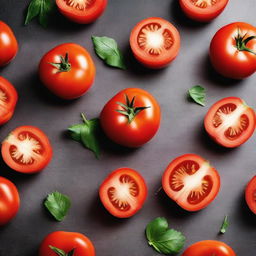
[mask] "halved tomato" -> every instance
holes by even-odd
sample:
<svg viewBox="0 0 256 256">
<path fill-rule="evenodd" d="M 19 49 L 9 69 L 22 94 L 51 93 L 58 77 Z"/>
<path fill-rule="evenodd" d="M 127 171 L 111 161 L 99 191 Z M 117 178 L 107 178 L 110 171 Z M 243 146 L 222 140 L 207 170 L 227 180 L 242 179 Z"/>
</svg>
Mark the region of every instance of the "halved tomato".
<svg viewBox="0 0 256 256">
<path fill-rule="evenodd" d="M 225 147 L 232 148 L 237 147 L 246 142 L 252 135 L 255 129 L 256 125 L 256 116 L 254 110 L 248 106 L 246 104 L 242 99 L 235 97 L 227 97 L 215 103 L 209 110 L 205 117 L 204 121 L 204 125 L 207 132 L 216 142 Z"/>
<path fill-rule="evenodd" d="M 32 126 L 21 126 L 12 131 L 4 141 L 3 140 L 1 151 L 4 162 L 12 169 L 22 173 L 33 173 L 41 171 L 50 161 L 52 157 L 52 148 L 49 141 L 47 137 L 41 130 L 36 127 Z"/>
<path fill-rule="evenodd" d="M 168 196 L 184 209 L 188 211 L 196 211 L 206 207 L 214 200 L 218 193 L 220 188 L 220 177 L 217 171 L 210 165 L 208 161 L 197 155 L 193 154 L 185 154 L 175 159 L 169 164 L 164 173 L 162 177 L 162 185 L 164 190 Z"/>
<path fill-rule="evenodd" d="M 101 185 L 99 191 L 99 195 L 102 202 L 105 208 L 113 215 L 119 218 L 126 218 L 130 217 L 134 214 L 141 209 L 146 199 L 147 193 L 147 187 L 145 182 L 142 176 L 136 171 L 132 169 L 128 168 L 119 168 L 111 173 L 104 181 Z"/>
<path fill-rule="evenodd" d="M 220 14 L 221 14 L 224 9 L 228 3 L 229 0 L 179 0 L 180 5 L 184 13 L 190 18 L 197 21 L 204 22 L 208 22 L 215 18 Z"/>
<path fill-rule="evenodd" d="M 256 176 L 254 176 L 247 185 L 245 192 L 245 198 L 248 206 L 253 213 L 256 214 Z"/>
<path fill-rule="evenodd" d="M 180 36 L 178 30 L 168 21 L 161 18 L 156 17 L 152 17 L 143 20 L 138 23 L 133 29 L 130 36 L 130 45 L 133 53 L 136 59 L 144 65 L 151 68 L 161 68 L 167 66 L 178 54 L 180 47 Z"/>
<path fill-rule="evenodd" d="M 13 115 L 16 105 L 18 97 L 17 92 L 13 85 L 6 79 L 0 76 L 0 125 L 4 124 L 5 123 L 10 120 Z"/>
</svg>

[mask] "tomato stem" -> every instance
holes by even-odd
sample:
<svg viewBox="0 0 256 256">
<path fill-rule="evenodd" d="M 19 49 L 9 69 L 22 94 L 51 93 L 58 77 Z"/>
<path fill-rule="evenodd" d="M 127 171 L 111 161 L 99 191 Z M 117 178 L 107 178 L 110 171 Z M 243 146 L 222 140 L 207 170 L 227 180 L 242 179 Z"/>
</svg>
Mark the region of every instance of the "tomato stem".
<svg viewBox="0 0 256 256">
<path fill-rule="evenodd" d="M 59 256 L 73 256 L 75 252 L 75 248 L 73 248 L 70 252 L 66 253 L 66 252 L 56 247 L 49 245 L 49 248 L 53 251 Z"/>
<path fill-rule="evenodd" d="M 50 64 L 59 70 L 57 71 L 58 73 L 61 72 L 67 72 L 71 70 L 71 64 L 69 63 L 68 52 L 67 54 L 66 52 L 65 57 L 61 56 L 60 57 L 61 62 L 59 63 L 55 63 L 49 62 L 49 64 Z"/>
<path fill-rule="evenodd" d="M 238 29 L 238 33 L 236 37 L 235 36 L 236 44 L 236 48 L 240 51 L 246 51 L 251 53 L 255 55 L 256 55 L 256 53 L 251 49 L 246 46 L 246 44 L 250 41 L 254 39 L 256 39 L 256 36 L 252 36 L 248 37 L 245 39 L 245 38 L 247 34 L 246 32 L 242 37 L 239 27 Z"/>
</svg>

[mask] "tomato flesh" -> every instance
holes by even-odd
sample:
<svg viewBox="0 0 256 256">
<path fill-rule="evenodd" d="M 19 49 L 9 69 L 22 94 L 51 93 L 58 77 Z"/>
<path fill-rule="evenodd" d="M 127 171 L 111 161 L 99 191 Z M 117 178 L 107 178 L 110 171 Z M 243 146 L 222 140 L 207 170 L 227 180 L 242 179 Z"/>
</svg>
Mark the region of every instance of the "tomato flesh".
<svg viewBox="0 0 256 256">
<path fill-rule="evenodd" d="M 256 176 L 254 176 L 247 185 L 245 192 L 245 198 L 248 206 L 253 213 L 256 214 Z"/>
</svg>

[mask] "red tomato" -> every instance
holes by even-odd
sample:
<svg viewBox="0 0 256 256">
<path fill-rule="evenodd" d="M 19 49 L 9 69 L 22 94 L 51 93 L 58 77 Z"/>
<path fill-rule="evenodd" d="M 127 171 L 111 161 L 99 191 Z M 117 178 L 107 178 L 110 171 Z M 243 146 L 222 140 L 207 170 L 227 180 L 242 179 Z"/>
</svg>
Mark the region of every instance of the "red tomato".
<svg viewBox="0 0 256 256">
<path fill-rule="evenodd" d="M 196 243 L 190 246 L 182 255 L 183 256 L 236 256 L 236 255 L 232 248 L 226 244 L 222 242 L 218 241 L 210 240 L 205 240 Z"/>
<path fill-rule="evenodd" d="M 77 23 L 86 24 L 90 23 L 94 21 L 101 16 L 105 9 L 107 4 L 107 0 L 56 0 L 56 3 L 60 12 L 66 17 L 70 20 Z"/>
<path fill-rule="evenodd" d="M 256 214 L 256 176 L 254 176 L 247 185 L 245 192 L 245 196 L 247 204 L 252 212 L 255 214 Z"/>
<path fill-rule="evenodd" d="M 54 247 L 57 249 L 61 250 L 65 253 L 67 253 L 64 255 L 81 256 L 95 256 L 95 250 L 93 245 L 91 241 L 87 237 L 80 233 L 71 232 L 57 231 L 52 233 L 51 233 L 45 237 L 40 246 L 39 251 L 39 256 L 52 256 L 61 255 L 54 252 Z M 67 254 L 73 250 L 74 250 L 74 254 Z"/>
<path fill-rule="evenodd" d="M 64 99 L 72 99 L 77 98 L 83 95 L 92 85 L 94 81 L 95 75 L 95 68 L 94 63 L 90 55 L 85 48 L 79 45 L 72 43 L 66 43 L 58 46 L 54 48 L 44 55 L 40 62 L 39 69 L 39 75 L 41 80 L 46 87 L 55 94 L 60 97 Z"/>
<path fill-rule="evenodd" d="M 237 147 L 246 142 L 252 135 L 255 129 L 256 123 L 256 118 L 254 110 L 248 106 L 246 104 L 242 99 L 235 97 L 227 97 L 215 103 L 209 110 L 205 117 L 204 121 L 204 125 L 207 132 L 216 142 L 225 147 L 232 148 Z"/>
<path fill-rule="evenodd" d="M 3 141 L 1 151 L 4 162 L 12 169 L 22 173 L 33 173 L 41 171 L 50 161 L 52 157 L 52 148 L 48 139 L 46 135 L 39 129 L 33 126 L 20 126 L 11 132 L 5 140 Z"/>
<path fill-rule="evenodd" d="M 142 176 L 136 171 L 132 169 L 128 168 L 119 168 L 111 173 L 102 183 L 99 190 L 99 194 L 101 201 L 106 209 L 114 216 L 120 218 L 127 218 L 132 216 L 141 209 L 146 199 L 147 195 L 147 187 L 145 182 Z"/>
<path fill-rule="evenodd" d="M 14 59 L 18 51 L 18 44 L 15 36 L 13 32 L 10 27 L 6 24 L 4 22 L 0 21 L 0 67 L 4 66 L 10 62 Z"/>
<path fill-rule="evenodd" d="M 204 22 L 208 22 L 212 20 L 222 13 L 228 3 L 228 0 L 179 0 L 180 5 L 184 13 L 190 18 L 197 21 Z"/>
<path fill-rule="evenodd" d="M 4 225 L 8 223 L 9 221 L 15 217 L 19 209 L 20 204 L 20 200 L 18 191 L 16 187 L 12 182 L 5 178 L 1 177 L 0 178 L 0 225 Z"/>
<path fill-rule="evenodd" d="M 212 40 L 210 46 L 210 57 L 212 64 L 216 70 L 218 72 L 224 76 L 229 78 L 238 79 L 242 79 L 247 77 L 253 74 L 256 70 L 256 28 L 249 24 L 241 22 L 236 22 L 230 24 L 223 27 L 217 31 Z"/>
<path fill-rule="evenodd" d="M 16 105 L 18 97 L 17 92 L 13 85 L 7 80 L 4 78 L 0 76 L 0 125 L 4 124 L 5 123 L 10 120 L 13 115 Z"/>
<path fill-rule="evenodd" d="M 162 185 L 164 190 L 168 196 L 184 209 L 188 211 L 197 211 L 202 209 L 209 205 L 213 201 L 217 195 L 219 191 L 220 187 L 220 177 L 217 171 L 210 165 L 208 161 L 197 155 L 193 154 L 185 154 L 175 159 L 169 164 L 164 173 L 162 177 Z"/>
<path fill-rule="evenodd" d="M 161 68 L 166 66 L 175 59 L 178 54 L 180 47 L 180 36 L 178 30 L 169 22 L 161 18 L 154 17 L 141 20 L 133 29 L 130 36 L 130 45 L 133 53 L 136 59 L 144 65 L 151 68 Z"/>
<path fill-rule="evenodd" d="M 115 142 L 121 145 L 129 147 L 138 147 L 149 141 L 155 134 L 160 126 L 161 112 L 160 107 L 152 95 L 146 91 L 138 88 L 128 88 L 121 91 L 108 101 L 101 112 L 100 119 L 101 126 L 108 137 Z"/>
</svg>

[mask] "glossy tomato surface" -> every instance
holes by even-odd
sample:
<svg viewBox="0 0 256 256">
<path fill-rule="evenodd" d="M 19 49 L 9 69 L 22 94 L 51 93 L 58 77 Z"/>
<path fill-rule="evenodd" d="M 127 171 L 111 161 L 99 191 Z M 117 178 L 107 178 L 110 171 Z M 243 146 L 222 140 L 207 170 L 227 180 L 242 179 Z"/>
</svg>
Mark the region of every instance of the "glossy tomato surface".
<svg viewBox="0 0 256 256">
<path fill-rule="evenodd" d="M 212 167 L 208 161 L 197 155 L 193 154 L 187 154 L 179 157 L 173 160 L 167 167 L 162 177 L 162 185 L 164 190 L 166 194 L 180 206 L 184 209 L 188 211 L 195 211 L 200 210 L 206 207 L 214 200 L 218 193 L 220 188 L 220 177 L 217 171 Z"/>
<path fill-rule="evenodd" d="M 20 200 L 19 193 L 15 185 L 9 180 L 5 178 L 1 177 L 0 178 L 0 225 L 4 225 L 11 221 L 16 215 L 19 209 L 20 205 Z"/>
<path fill-rule="evenodd" d="M 242 22 L 236 22 L 225 26 L 218 30 L 214 36 L 211 42 L 210 47 L 210 59 L 214 68 L 216 69 L 216 71 L 226 77 L 236 79 L 242 79 L 247 77 L 253 74 L 256 70 L 256 38 L 252 38 L 256 36 L 256 27 L 246 23 Z"/>
<path fill-rule="evenodd" d="M 4 141 L 3 140 L 1 151 L 4 162 L 11 168 L 16 171 L 23 173 L 35 173 L 40 171 L 47 166 L 50 161 L 52 157 L 52 148 L 47 136 L 46 137 L 45 133 L 38 128 L 33 126 L 20 126 L 12 131 Z"/>
<path fill-rule="evenodd" d="M 183 256 L 236 256 L 236 255 L 232 248 L 226 244 L 222 242 L 213 240 L 206 240 L 195 243 L 188 248 L 186 250 L 182 255 Z"/>
<path fill-rule="evenodd" d="M 0 67 L 1 67 L 6 65 L 14 59 L 18 51 L 18 43 L 16 38 L 12 30 L 7 24 L 2 21 L 0 21 Z"/>
<path fill-rule="evenodd" d="M 135 26 L 131 32 L 130 37 L 130 46 L 134 55 L 136 59 L 144 65 L 151 68 L 161 68 L 166 66 L 175 59 L 178 54 L 180 47 L 180 36 L 178 30 L 168 21 L 161 18 L 156 17 L 152 17 L 141 21 Z"/>
<path fill-rule="evenodd" d="M 44 55 L 40 62 L 39 67 L 39 75 L 41 80 L 46 87 L 56 95 L 64 99 L 72 99 L 77 98 L 81 96 L 86 92 L 87 92 L 92 85 L 94 81 L 95 75 L 95 66 L 93 61 L 90 55 L 85 48 L 79 45 L 72 43 L 66 43 L 55 47 Z"/>
<path fill-rule="evenodd" d="M 12 84 L 6 79 L 4 77 L 0 76 L 0 125 L 4 124 L 5 123 L 10 120 L 13 115 L 16 105 L 18 99 L 18 95 L 16 90 Z"/>
<path fill-rule="evenodd" d="M 146 199 L 147 193 L 147 187 L 143 177 L 136 171 L 132 169 L 128 168 L 119 168 L 111 173 L 102 183 L 99 190 L 99 194 L 101 201 L 106 209 L 114 216 L 120 218 L 127 218 L 132 216 L 141 209 Z"/>
<path fill-rule="evenodd" d="M 107 0 L 82 0 L 84 1 L 78 0 L 56 0 L 56 3 L 60 12 L 71 21 L 82 24 L 86 24 L 91 23 L 101 16 L 105 9 L 107 5 Z"/>
<path fill-rule="evenodd" d="M 128 88 L 123 90 L 118 93 L 111 99 L 107 102 L 102 111 L 100 115 L 100 122 L 103 129 L 105 133 L 110 139 L 119 144 L 128 147 L 137 147 L 141 146 L 150 140 L 156 133 L 160 125 L 161 113 L 160 107 L 158 103 L 152 95 L 146 91 L 138 88 Z M 130 102 L 133 103 L 133 108 L 128 106 Z M 134 117 L 131 121 L 129 115 Z M 137 114 L 131 115 L 137 110 Z M 138 108 L 145 108 L 139 110 Z"/>
<path fill-rule="evenodd" d="M 256 176 L 254 176 L 247 185 L 245 192 L 245 198 L 248 206 L 253 213 L 256 214 Z"/>
<path fill-rule="evenodd" d="M 73 232 L 56 231 L 56 232 L 51 233 L 45 237 L 40 246 L 39 251 L 39 256 L 56 256 L 57 254 L 49 247 L 52 246 L 61 250 L 65 252 L 67 256 L 74 248 L 74 254 L 71 255 L 74 256 L 95 256 L 95 250 L 93 245 L 89 238 L 82 234 Z"/>
<path fill-rule="evenodd" d="M 222 12 L 226 6 L 228 4 L 229 0 L 179 0 L 180 5 L 184 13 L 190 18 L 197 21 L 202 22 L 208 22 L 212 20 L 222 13 Z"/>
<path fill-rule="evenodd" d="M 254 132 L 256 125 L 256 118 L 254 110 L 248 106 L 246 104 L 242 99 L 235 97 L 227 97 L 217 102 L 211 106 L 206 115 L 204 121 L 204 125 L 207 132 L 217 143 L 225 147 L 232 148 L 237 147 L 244 143 L 251 137 Z"/>
</svg>

